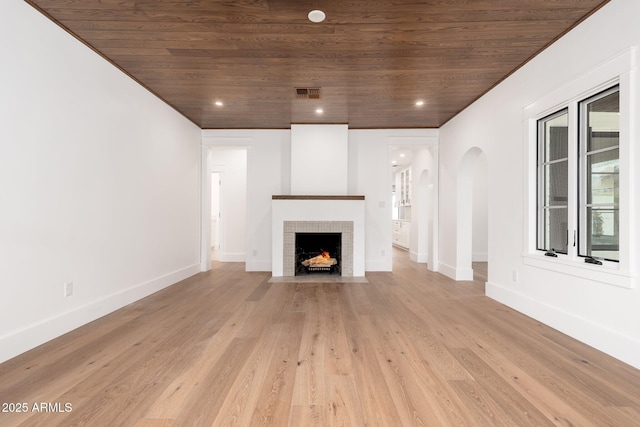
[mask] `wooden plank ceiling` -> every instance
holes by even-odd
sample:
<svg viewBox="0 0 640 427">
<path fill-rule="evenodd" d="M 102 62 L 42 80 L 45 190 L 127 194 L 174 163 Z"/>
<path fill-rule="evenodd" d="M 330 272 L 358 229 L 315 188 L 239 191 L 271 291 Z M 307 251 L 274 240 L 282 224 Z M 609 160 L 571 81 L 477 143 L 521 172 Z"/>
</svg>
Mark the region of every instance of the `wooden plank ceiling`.
<svg viewBox="0 0 640 427">
<path fill-rule="evenodd" d="M 607 2 L 602 0 L 346 0 L 26 0 L 32 5 L 106 58 L 202 128 L 289 128 L 291 123 L 348 123 L 350 128 L 435 128 L 439 127 L 563 34 Z M 297 99 L 295 92 L 296 87 L 320 87 L 320 99 Z M 312 9 L 322 9 L 327 15 L 323 23 L 311 23 L 306 16 Z M 420 108 L 414 104 L 420 100 L 425 103 Z"/>
</svg>

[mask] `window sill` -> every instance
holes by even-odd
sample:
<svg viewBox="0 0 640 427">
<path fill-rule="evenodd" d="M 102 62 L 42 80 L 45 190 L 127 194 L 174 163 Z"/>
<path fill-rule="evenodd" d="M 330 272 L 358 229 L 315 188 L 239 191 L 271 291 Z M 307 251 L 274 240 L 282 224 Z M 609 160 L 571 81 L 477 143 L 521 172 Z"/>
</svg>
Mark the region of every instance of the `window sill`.
<svg viewBox="0 0 640 427">
<path fill-rule="evenodd" d="M 531 253 L 527 254 L 523 254 L 523 264 L 568 275 L 629 289 L 635 288 L 635 276 L 629 272 L 620 271 L 616 266 L 606 265 L 592 265 L 585 263 L 583 259 L 577 260 L 568 259 L 565 255 L 559 254 L 557 258 L 547 257 L 542 253 Z"/>
</svg>

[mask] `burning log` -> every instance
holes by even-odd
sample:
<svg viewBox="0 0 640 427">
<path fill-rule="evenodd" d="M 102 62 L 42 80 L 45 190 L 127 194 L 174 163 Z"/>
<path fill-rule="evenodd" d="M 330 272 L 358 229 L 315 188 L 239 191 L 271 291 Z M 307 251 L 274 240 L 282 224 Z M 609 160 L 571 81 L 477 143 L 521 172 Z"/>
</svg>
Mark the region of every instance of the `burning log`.
<svg viewBox="0 0 640 427">
<path fill-rule="evenodd" d="M 302 265 L 306 267 L 329 267 L 337 264 L 337 260 L 335 258 L 331 258 L 329 253 L 327 251 L 321 250 L 322 252 L 321 254 L 303 261 L 302 260 Z"/>
</svg>

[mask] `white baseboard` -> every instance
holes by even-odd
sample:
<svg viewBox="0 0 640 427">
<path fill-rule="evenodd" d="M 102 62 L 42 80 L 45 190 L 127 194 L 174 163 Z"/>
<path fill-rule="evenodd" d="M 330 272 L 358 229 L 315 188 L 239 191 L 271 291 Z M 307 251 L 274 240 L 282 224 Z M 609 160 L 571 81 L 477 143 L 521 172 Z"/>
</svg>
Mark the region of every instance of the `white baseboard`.
<svg viewBox="0 0 640 427">
<path fill-rule="evenodd" d="M 640 341 L 582 317 L 537 300 L 506 287 L 490 282 L 486 282 L 485 291 L 487 296 L 570 336 L 639 369 L 640 369 Z"/>
<path fill-rule="evenodd" d="M 428 255 L 425 253 L 419 253 L 414 251 L 410 251 L 410 260 L 411 260 L 418 263 L 427 263 L 428 259 Z"/>
<path fill-rule="evenodd" d="M 45 319 L 4 336 L 0 337 L 0 363 L 5 361 L 103 316 L 200 272 L 200 264 L 198 263 L 131 287 L 51 317 Z"/>
<path fill-rule="evenodd" d="M 439 272 L 452 279 L 458 281 L 464 281 L 473 280 L 473 269 L 457 269 L 442 262 L 438 262 L 438 272 Z"/>
<path fill-rule="evenodd" d="M 450 278 L 455 280 L 456 273 L 455 268 L 452 267 L 442 262 L 438 262 L 438 272 Z"/>
</svg>

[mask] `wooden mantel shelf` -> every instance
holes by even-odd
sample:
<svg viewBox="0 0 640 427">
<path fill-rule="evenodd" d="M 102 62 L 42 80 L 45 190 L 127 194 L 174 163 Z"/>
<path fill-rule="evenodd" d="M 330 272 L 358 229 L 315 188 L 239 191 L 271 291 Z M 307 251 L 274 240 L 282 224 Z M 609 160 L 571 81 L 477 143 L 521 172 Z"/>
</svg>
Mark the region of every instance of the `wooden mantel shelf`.
<svg viewBox="0 0 640 427">
<path fill-rule="evenodd" d="M 365 195 L 272 195 L 272 200 L 365 200 Z"/>
</svg>

